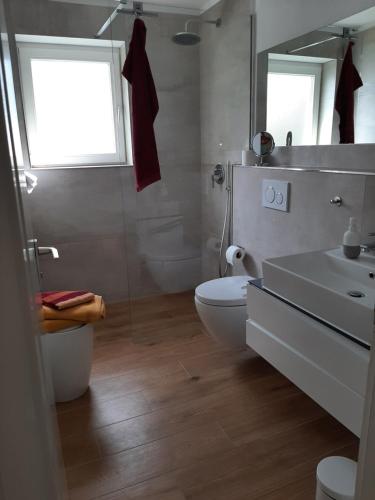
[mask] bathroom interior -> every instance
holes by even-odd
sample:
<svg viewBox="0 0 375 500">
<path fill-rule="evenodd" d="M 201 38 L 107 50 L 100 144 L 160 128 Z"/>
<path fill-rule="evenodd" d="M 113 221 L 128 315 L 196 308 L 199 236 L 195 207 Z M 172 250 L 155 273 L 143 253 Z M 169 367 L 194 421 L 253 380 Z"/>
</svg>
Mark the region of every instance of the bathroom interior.
<svg viewBox="0 0 375 500">
<path fill-rule="evenodd" d="M 356 464 L 365 410 L 366 388 L 374 321 L 375 293 L 375 60 L 375 0 L 317 2 L 278 0 L 154 0 L 145 3 L 126 0 L 13 0 L 7 5 L 8 27 L 15 35 L 12 57 L 15 98 L 10 107 L 19 122 L 20 141 L 14 140 L 28 235 L 37 256 L 37 285 L 44 298 L 51 291 L 86 291 L 100 300 L 100 310 L 95 320 L 69 316 L 72 307 L 46 315 L 40 340 L 44 368 L 48 379 L 63 479 L 61 498 L 117 500 L 354 499 Z M 161 179 L 140 188 L 134 170 L 139 157 L 135 137 L 148 148 L 146 128 L 136 132 L 136 77 L 130 82 L 122 72 L 134 36 L 132 68 L 141 67 L 135 35 L 138 21 L 146 26 L 146 49 L 159 107 L 153 126 Z M 341 126 L 346 115 L 336 110 L 341 88 L 352 98 L 352 131 Z M 347 490 L 336 493 L 324 468 L 343 471 Z M 353 86 L 353 73 L 345 73 L 349 49 L 362 84 Z"/>
</svg>

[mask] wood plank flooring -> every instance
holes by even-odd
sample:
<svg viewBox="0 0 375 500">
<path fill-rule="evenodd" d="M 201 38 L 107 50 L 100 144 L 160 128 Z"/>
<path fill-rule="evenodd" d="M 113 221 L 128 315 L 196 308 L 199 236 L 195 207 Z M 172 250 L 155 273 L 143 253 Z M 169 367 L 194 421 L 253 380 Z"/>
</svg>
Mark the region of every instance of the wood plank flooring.
<svg viewBox="0 0 375 500">
<path fill-rule="evenodd" d="M 323 457 L 335 454 L 356 458 L 358 442 L 356 438 L 266 362 L 248 351 L 229 351 L 206 335 L 195 311 L 192 292 L 139 300 L 131 304 L 118 304 L 108 307 L 108 318 L 97 326 L 92 379 L 89 391 L 75 402 L 56 405 L 67 481 L 71 500 L 101 499 L 106 500 L 287 500 L 313 500 L 315 496 L 315 468 Z"/>
</svg>

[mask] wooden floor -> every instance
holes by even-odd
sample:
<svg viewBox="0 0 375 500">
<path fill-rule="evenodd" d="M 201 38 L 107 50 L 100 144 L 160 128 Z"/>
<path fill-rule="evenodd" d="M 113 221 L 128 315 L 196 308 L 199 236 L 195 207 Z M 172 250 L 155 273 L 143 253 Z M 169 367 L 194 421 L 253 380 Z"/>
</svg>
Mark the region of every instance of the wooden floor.
<svg viewBox="0 0 375 500">
<path fill-rule="evenodd" d="M 325 456 L 336 454 L 356 458 L 357 439 L 262 359 L 253 356 L 248 352 L 232 352 L 223 348 L 205 334 L 195 312 L 192 293 L 138 300 L 131 308 L 123 304 L 109 307 L 108 318 L 97 327 L 94 365 L 90 391 L 75 402 L 58 405 L 58 416 L 67 481 L 71 500 L 101 498 L 105 500 L 151 499 L 156 500 L 233 500 L 238 499 L 287 500 L 314 500 L 316 464 Z"/>
</svg>

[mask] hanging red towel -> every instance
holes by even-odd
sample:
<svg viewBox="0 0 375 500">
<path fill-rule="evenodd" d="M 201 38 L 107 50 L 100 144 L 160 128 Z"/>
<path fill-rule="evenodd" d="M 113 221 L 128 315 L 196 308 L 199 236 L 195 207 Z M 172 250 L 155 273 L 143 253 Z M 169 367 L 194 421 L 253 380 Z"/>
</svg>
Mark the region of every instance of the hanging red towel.
<svg viewBox="0 0 375 500">
<path fill-rule="evenodd" d="M 146 43 L 146 28 L 144 22 L 137 18 L 134 23 L 133 32 L 128 53 L 122 73 L 132 86 L 132 132 L 133 156 L 136 179 L 136 187 L 138 192 L 142 190 L 149 185 L 161 179 L 156 143 L 153 125 L 159 109 L 158 100 L 154 83 L 145 47 Z"/>
<path fill-rule="evenodd" d="M 361 78 L 353 62 L 352 53 L 352 47 L 354 43 L 350 41 L 343 63 L 341 73 L 336 95 L 335 108 L 340 116 L 340 123 L 339 127 L 340 135 L 340 143 L 345 144 L 354 143 L 354 92 L 363 85 Z"/>
</svg>

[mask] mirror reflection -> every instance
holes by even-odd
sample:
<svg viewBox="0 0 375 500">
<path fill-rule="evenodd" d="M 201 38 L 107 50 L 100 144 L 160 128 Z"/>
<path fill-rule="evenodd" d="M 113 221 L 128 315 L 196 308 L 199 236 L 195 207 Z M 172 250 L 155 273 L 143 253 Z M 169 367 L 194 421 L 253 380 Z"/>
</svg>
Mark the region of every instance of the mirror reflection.
<svg viewBox="0 0 375 500">
<path fill-rule="evenodd" d="M 258 122 L 274 135 L 276 146 L 290 145 L 287 141 L 288 132 L 292 132 L 294 145 L 319 145 L 361 143 L 375 143 L 375 119 L 372 110 L 375 103 L 375 61 L 373 56 L 375 45 L 375 6 L 350 17 L 272 48 L 260 54 L 258 60 L 259 73 L 258 78 Z"/>
</svg>

